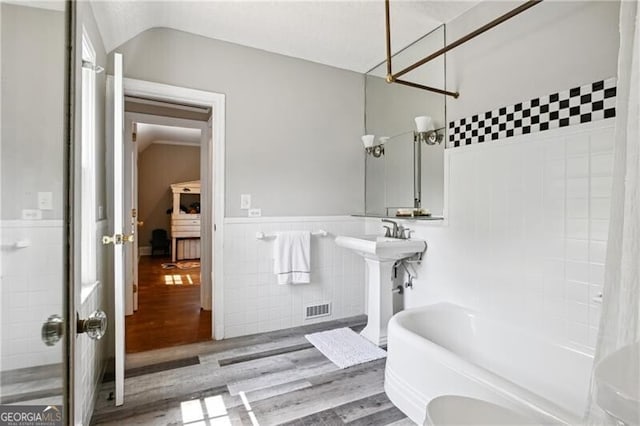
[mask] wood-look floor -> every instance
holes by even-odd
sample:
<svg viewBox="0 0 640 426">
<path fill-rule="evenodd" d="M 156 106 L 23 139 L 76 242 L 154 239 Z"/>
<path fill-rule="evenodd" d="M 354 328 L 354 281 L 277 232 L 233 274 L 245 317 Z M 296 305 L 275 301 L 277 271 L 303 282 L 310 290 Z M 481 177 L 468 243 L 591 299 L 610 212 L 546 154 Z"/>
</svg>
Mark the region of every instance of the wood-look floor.
<svg viewBox="0 0 640 426">
<path fill-rule="evenodd" d="M 63 382 L 64 369 L 62 364 L 48 364 L 0 372 L 0 405 L 37 405 L 41 404 L 52 405 L 62 404 Z"/>
<path fill-rule="evenodd" d="M 348 319 L 231 339 L 127 355 L 124 406 L 116 408 L 108 396 L 115 390 L 113 381 L 104 382 L 100 390 L 92 422 L 96 425 L 321 425 L 413 425 L 387 398 L 383 389 L 385 359 L 379 360 L 340 370 L 305 339 L 304 335 L 312 332 L 347 326 L 359 331 L 364 325 L 364 317 Z"/>
<path fill-rule="evenodd" d="M 211 339 L 211 311 L 200 310 L 200 268 L 184 270 L 178 269 L 162 269 L 162 263 L 171 262 L 171 258 L 143 256 L 139 264 L 139 301 L 138 310 L 132 315 L 126 317 L 126 353 L 133 353 L 209 340 Z M 171 282 L 181 281 L 183 285 L 166 285 L 167 279 Z"/>
</svg>

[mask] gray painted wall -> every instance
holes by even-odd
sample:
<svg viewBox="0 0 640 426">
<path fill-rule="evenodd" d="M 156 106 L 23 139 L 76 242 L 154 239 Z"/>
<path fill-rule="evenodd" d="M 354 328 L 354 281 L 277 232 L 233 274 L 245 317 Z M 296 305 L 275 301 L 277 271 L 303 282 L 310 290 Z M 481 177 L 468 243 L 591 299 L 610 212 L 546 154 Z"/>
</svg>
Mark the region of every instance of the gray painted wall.
<svg viewBox="0 0 640 426">
<path fill-rule="evenodd" d="M 53 191 L 54 211 L 43 211 L 43 219 L 62 219 L 63 105 L 64 73 L 64 12 L 2 3 L 2 160 L 2 188 L 3 200 L 13 200 L 2 204 L 2 219 L 20 219 L 22 209 L 37 209 L 37 191 Z M 104 124 L 105 86 L 105 73 L 97 74 L 97 104 L 96 121 L 97 143 L 96 151 L 97 181 L 97 208 L 106 204 L 106 181 Z M 81 1 L 78 7 L 78 38 L 77 45 L 81 45 L 81 31 L 83 24 L 92 40 L 96 51 L 98 64 L 103 66 L 106 62 L 106 53 L 89 5 Z M 76 103 L 80 106 L 81 90 L 79 86 L 76 93 Z M 81 111 L 77 110 L 76 125 L 80 130 Z M 81 64 L 78 58 L 77 67 Z"/>
<path fill-rule="evenodd" d="M 447 98 L 447 119 L 450 121 L 536 97 L 603 79 L 616 76 L 618 47 L 618 23 L 619 1 L 545 1 L 447 54 L 447 85 L 450 90 L 457 90 L 461 93 L 458 99 Z M 520 4 L 520 2 L 485 1 L 447 24 L 447 43 L 451 42 Z"/>
<path fill-rule="evenodd" d="M 64 16 L 62 12 L 13 5 L 2 3 L 1 41 L 2 92 L 2 137 L 1 152 L 2 208 L 0 215 L 3 220 L 21 219 L 22 209 L 37 209 L 37 192 L 53 192 L 53 210 L 43 210 L 42 219 L 62 219 L 63 163 L 63 111 L 64 55 Z"/>
<path fill-rule="evenodd" d="M 226 217 L 246 216 L 247 212 L 240 209 L 240 194 L 252 194 L 252 207 L 261 207 L 263 216 L 340 215 L 363 211 L 363 187 L 364 165 L 360 138 L 364 130 L 364 87 L 361 74 L 168 29 L 150 29 L 114 50 L 124 54 L 124 72 L 126 77 L 226 94 Z"/>
<path fill-rule="evenodd" d="M 138 197 L 139 219 L 145 223 L 139 229 L 139 246 L 150 246 L 153 228 L 165 229 L 170 235 L 170 216 L 165 212 L 172 207 L 173 199 L 170 184 L 189 181 L 200 180 L 200 147 L 159 144 L 152 144 L 140 153 L 138 159 Z"/>
</svg>

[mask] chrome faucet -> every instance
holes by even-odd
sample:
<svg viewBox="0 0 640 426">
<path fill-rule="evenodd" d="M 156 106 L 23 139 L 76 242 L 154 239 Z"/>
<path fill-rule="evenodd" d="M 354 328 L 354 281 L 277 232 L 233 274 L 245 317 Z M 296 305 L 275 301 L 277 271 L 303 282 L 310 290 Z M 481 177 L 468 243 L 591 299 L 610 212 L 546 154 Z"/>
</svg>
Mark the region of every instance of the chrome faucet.
<svg viewBox="0 0 640 426">
<path fill-rule="evenodd" d="M 387 229 L 385 235 L 385 236 L 394 238 L 398 238 L 398 233 L 399 227 L 397 223 L 397 222 L 387 219 L 382 218 L 382 222 L 384 222 L 392 224 L 393 228 L 392 229 L 386 226 L 383 226 Z"/>
<path fill-rule="evenodd" d="M 384 225 L 383 226 L 385 229 L 385 237 L 389 237 L 401 239 L 410 239 L 411 235 L 413 231 L 409 229 L 404 227 L 396 222 L 385 218 L 381 221 L 392 224 L 392 227 Z"/>
</svg>

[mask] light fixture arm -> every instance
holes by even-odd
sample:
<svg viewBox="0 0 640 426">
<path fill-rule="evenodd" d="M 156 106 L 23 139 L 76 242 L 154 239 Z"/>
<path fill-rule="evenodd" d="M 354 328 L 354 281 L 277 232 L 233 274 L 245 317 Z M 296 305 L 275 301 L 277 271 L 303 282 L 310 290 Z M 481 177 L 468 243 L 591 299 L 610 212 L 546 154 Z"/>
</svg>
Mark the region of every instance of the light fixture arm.
<svg viewBox="0 0 640 426">
<path fill-rule="evenodd" d="M 423 142 L 428 145 L 432 145 L 439 144 L 444 140 L 444 135 L 436 132 L 438 130 L 431 130 L 433 131 L 421 132 L 415 132 L 415 137 L 418 141 Z"/>
<path fill-rule="evenodd" d="M 374 156 L 372 157 L 378 158 L 383 155 L 384 155 L 384 148 L 383 144 L 378 144 L 380 145 L 375 145 L 370 147 L 364 148 L 368 155 L 369 154 Z"/>
<path fill-rule="evenodd" d="M 385 154 L 385 145 L 390 140 L 402 136 L 412 134 L 414 143 L 414 160 L 420 158 L 421 143 L 423 142 L 429 145 L 434 145 L 443 141 L 444 135 L 438 132 L 445 129 L 441 128 L 421 131 L 412 130 L 403 132 L 390 137 L 383 136 L 379 138 L 380 142 L 374 146 L 373 142 L 376 136 L 370 134 L 361 136 L 365 147 L 365 152 L 370 155 L 376 158 L 379 158 Z M 414 199 L 417 206 L 419 206 L 420 200 L 420 191 L 418 190 Z M 417 171 L 413 173 L 419 177 L 419 167 L 415 163 L 413 168 Z M 419 189 L 419 184 L 415 187 Z"/>
<path fill-rule="evenodd" d="M 431 145 L 440 144 L 444 139 L 444 134 L 439 132 L 444 131 L 445 127 L 436 129 L 422 132 L 414 131 L 414 140 L 426 143 L 427 145 Z"/>
<path fill-rule="evenodd" d="M 422 142 L 424 142 L 431 145 L 442 142 L 443 138 L 443 134 L 439 133 L 445 129 L 445 127 L 441 127 L 436 129 L 423 132 L 419 132 L 415 130 L 412 130 L 404 132 L 388 137 L 388 140 L 392 140 L 401 136 L 409 135 L 410 134 L 414 135 L 414 139 L 418 139 Z"/>
</svg>

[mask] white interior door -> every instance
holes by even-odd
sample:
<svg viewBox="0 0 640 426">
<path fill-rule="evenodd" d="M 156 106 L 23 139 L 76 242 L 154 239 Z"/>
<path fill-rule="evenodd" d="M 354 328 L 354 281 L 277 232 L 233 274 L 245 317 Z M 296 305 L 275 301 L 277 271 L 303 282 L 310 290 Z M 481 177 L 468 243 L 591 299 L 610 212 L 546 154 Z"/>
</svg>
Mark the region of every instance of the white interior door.
<svg viewBox="0 0 640 426">
<path fill-rule="evenodd" d="M 210 118 L 205 126 L 202 127 L 201 138 L 200 162 L 201 190 L 200 200 L 201 204 L 201 237 L 200 235 L 201 251 L 201 307 L 206 310 L 212 310 L 212 276 L 213 254 L 213 210 L 209 208 L 212 204 L 213 174 L 213 167 L 211 141 L 212 138 L 211 127 L 212 122 Z"/>
<path fill-rule="evenodd" d="M 138 310 L 139 287 L 138 284 L 138 264 L 140 259 L 139 250 L 139 238 L 138 227 L 143 226 L 143 222 L 139 221 L 138 196 L 138 148 L 134 137 L 132 141 L 132 199 L 132 209 L 135 213 L 132 218 L 132 230 L 135 234 L 133 245 L 132 261 L 133 265 L 133 307 L 134 311 Z M 133 126 L 135 131 L 135 122 Z"/>
<path fill-rule="evenodd" d="M 125 315 L 132 315 L 137 308 L 137 287 L 135 281 L 134 269 L 137 263 L 136 248 L 136 241 L 137 221 L 135 207 L 136 194 L 134 191 L 134 175 L 137 168 L 136 159 L 137 150 L 133 138 L 134 129 L 135 123 L 129 119 L 124 119 L 123 148 L 123 224 L 125 232 L 131 236 L 132 244 L 125 244 L 123 248 L 124 256 Z"/>
<path fill-rule="evenodd" d="M 107 93 L 112 96 L 113 126 L 112 128 L 113 136 L 112 150 L 113 154 L 112 164 L 113 170 L 113 209 L 112 213 L 113 221 L 113 235 L 125 235 L 123 208 L 124 193 L 123 188 L 123 158 L 124 103 L 123 88 L 123 56 L 118 53 L 114 53 L 114 74 L 112 82 L 112 87 Z M 123 244 L 114 243 L 113 247 L 114 253 L 113 264 L 114 272 L 114 303 L 115 353 L 115 404 L 118 406 L 123 404 L 124 400 L 125 325 L 124 258 Z"/>
</svg>

